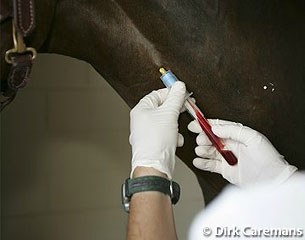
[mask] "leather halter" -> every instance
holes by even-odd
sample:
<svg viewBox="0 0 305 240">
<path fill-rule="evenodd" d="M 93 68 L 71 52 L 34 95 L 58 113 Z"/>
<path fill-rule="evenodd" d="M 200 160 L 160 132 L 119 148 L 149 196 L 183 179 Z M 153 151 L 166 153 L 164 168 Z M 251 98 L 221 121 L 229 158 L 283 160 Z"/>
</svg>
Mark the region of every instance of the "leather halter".
<svg viewBox="0 0 305 240">
<path fill-rule="evenodd" d="M 12 33 L 13 37 L 14 47 L 6 52 L 5 57 L 6 62 L 11 65 L 9 75 L 7 81 L 7 89 L 4 91 L 1 90 L 1 95 L 6 99 L 2 100 L 1 98 L 1 111 L 11 102 L 12 102 L 16 95 L 19 88 L 25 87 L 29 79 L 30 74 L 32 66 L 32 62 L 37 54 L 35 49 L 27 47 L 24 42 L 24 37 L 28 37 L 35 28 L 35 21 L 34 0 L 13 0 L 13 6 L 11 11 L 10 6 L 5 5 L 3 0 L 1 0 L 1 8 L 0 17 L 1 23 L 8 18 L 12 18 Z"/>
</svg>

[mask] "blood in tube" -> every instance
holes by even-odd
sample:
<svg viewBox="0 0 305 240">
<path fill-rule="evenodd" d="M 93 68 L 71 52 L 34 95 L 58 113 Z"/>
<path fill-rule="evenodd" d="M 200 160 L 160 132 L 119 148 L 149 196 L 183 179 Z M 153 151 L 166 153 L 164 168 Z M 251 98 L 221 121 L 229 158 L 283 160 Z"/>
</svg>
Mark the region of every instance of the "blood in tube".
<svg viewBox="0 0 305 240">
<path fill-rule="evenodd" d="M 234 165 L 237 163 L 237 159 L 233 152 L 229 150 L 224 150 L 224 145 L 219 137 L 215 135 L 212 131 L 211 126 L 208 122 L 197 109 L 194 109 L 197 119 L 198 122 L 200 126 L 207 136 L 211 142 L 224 158 L 228 163 L 230 165 Z"/>
</svg>

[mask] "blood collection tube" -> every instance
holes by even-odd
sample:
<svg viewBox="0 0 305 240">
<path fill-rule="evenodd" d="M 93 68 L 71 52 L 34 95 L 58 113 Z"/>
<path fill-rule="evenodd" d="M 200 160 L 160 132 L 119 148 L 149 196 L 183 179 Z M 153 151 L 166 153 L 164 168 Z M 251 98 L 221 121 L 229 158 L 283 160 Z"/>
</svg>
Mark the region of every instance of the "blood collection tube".
<svg viewBox="0 0 305 240">
<path fill-rule="evenodd" d="M 185 102 L 185 106 L 190 115 L 196 120 L 197 120 L 200 126 L 207 136 L 211 142 L 212 144 L 223 157 L 227 162 L 229 165 L 233 165 L 237 164 L 238 161 L 236 157 L 231 150 L 225 150 L 225 146 L 221 139 L 212 132 L 212 128 L 211 126 L 201 111 L 195 103 L 191 100 L 190 95 L 191 94 L 187 93 L 187 97 Z M 161 77 L 160 77 L 162 81 L 167 88 L 169 88 L 179 79 L 169 70 L 165 70 L 164 68 L 160 68 L 159 71 L 161 73 Z"/>
</svg>

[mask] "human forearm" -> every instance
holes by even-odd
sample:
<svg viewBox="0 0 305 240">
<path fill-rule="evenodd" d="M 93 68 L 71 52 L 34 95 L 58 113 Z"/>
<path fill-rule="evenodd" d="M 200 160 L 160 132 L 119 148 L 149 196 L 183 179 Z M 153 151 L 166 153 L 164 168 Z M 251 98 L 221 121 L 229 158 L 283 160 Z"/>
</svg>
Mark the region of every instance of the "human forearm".
<svg viewBox="0 0 305 240">
<path fill-rule="evenodd" d="M 130 206 L 129 220 L 128 223 L 127 240 L 135 240 L 164 239 L 168 240 L 177 239 L 174 221 L 172 206 L 171 200 L 169 196 L 157 191 L 150 191 L 148 192 L 142 192 L 134 194 L 131 199 Z M 150 176 L 152 175 L 157 176 L 166 177 L 166 175 L 152 168 L 138 167 L 134 172 L 133 177 Z"/>
</svg>

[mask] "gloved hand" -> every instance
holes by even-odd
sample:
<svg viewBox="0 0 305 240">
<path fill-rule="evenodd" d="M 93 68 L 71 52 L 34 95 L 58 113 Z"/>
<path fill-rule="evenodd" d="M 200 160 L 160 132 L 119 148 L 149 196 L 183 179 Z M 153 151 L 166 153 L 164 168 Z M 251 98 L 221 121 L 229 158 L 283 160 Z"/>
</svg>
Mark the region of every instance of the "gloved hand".
<svg viewBox="0 0 305 240">
<path fill-rule="evenodd" d="M 141 166 L 148 167 L 152 167 L 161 172 L 167 174 L 168 178 L 171 180 L 175 165 L 175 153 L 177 145 L 182 146 L 184 141 L 183 136 L 178 133 L 178 118 L 183 104 L 185 100 L 186 91 L 184 82 L 177 81 L 170 90 L 166 89 L 162 89 L 152 92 L 144 97 L 140 101 L 132 110 L 130 114 L 130 143 L 132 147 L 132 164 L 131 177 L 136 167 Z"/>
<path fill-rule="evenodd" d="M 199 158 L 196 158 L 192 161 L 194 166 L 202 170 L 219 173 L 226 179 L 233 184 L 244 186 L 253 184 L 264 181 L 272 181 L 276 184 L 279 184 L 288 179 L 297 169 L 297 168 L 287 163 L 282 155 L 278 152 L 267 138 L 260 133 L 248 127 L 243 126 L 242 124 L 220 120 L 208 120 L 212 127 L 212 131 L 219 137 L 223 139 L 226 149 L 230 150 L 234 153 L 238 160 L 237 164 L 233 166 L 229 165 L 211 143 L 206 135 L 201 129 L 197 121 L 193 121 L 188 125 L 188 129 L 195 133 L 199 133 L 196 140 L 198 146 L 194 149 Z"/>
</svg>

